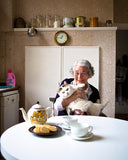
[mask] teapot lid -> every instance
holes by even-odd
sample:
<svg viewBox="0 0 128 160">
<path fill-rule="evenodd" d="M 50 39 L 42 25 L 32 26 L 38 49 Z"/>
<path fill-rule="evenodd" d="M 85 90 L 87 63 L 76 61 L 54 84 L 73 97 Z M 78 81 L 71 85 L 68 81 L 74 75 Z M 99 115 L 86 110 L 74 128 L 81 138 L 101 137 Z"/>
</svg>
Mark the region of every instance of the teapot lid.
<svg viewBox="0 0 128 160">
<path fill-rule="evenodd" d="M 36 104 L 31 107 L 35 109 L 43 108 L 39 103 L 39 102 L 38 100 Z"/>
</svg>

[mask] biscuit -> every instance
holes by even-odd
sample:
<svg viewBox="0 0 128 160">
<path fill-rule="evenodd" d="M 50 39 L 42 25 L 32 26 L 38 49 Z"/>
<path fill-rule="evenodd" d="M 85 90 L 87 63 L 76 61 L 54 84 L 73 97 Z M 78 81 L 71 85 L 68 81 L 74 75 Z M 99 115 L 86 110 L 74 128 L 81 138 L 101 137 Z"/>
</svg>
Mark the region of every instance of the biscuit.
<svg viewBox="0 0 128 160">
<path fill-rule="evenodd" d="M 46 128 L 53 132 L 56 132 L 57 130 L 57 128 L 53 126 L 47 124 L 43 124 L 45 125 L 42 125 L 42 127 Z"/>
<path fill-rule="evenodd" d="M 33 131 L 39 133 L 50 133 L 50 130 L 49 129 L 42 126 L 42 125 L 39 125 L 35 126 L 35 127 Z"/>
</svg>

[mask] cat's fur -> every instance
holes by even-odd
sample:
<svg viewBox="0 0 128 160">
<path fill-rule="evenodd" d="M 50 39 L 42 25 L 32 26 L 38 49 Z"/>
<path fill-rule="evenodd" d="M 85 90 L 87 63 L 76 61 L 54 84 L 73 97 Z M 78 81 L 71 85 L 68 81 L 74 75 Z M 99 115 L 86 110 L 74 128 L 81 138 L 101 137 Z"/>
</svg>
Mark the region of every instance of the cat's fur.
<svg viewBox="0 0 128 160">
<path fill-rule="evenodd" d="M 87 112 L 91 115 L 98 116 L 102 110 L 103 110 L 107 103 L 103 105 L 104 104 L 94 103 L 92 102 L 81 98 L 77 98 L 77 99 L 70 103 L 67 107 L 67 109 L 66 107 L 68 114 L 70 110 L 71 111 L 74 111 L 78 109 L 82 111 L 83 112 Z M 80 84 L 76 85 L 68 84 L 64 83 L 59 89 L 58 93 L 61 98 L 64 99 L 70 97 L 77 89 L 81 89 L 81 88 L 85 87 L 85 84 Z M 85 91 L 86 93 L 86 90 Z"/>
</svg>

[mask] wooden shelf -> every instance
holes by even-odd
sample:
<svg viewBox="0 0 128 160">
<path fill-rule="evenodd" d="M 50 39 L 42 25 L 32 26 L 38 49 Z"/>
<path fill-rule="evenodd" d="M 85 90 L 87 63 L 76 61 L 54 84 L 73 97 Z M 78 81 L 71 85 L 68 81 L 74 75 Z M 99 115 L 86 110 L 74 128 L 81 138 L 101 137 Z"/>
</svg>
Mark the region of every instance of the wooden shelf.
<svg viewBox="0 0 128 160">
<path fill-rule="evenodd" d="M 76 31 L 74 30 L 79 31 L 81 31 L 86 30 L 84 31 L 88 30 L 86 31 L 90 30 L 94 31 L 92 30 L 97 31 L 95 30 L 101 31 L 99 30 L 103 31 L 108 30 L 112 31 L 117 30 L 117 27 L 80 27 L 76 28 L 78 27 L 63 28 L 62 27 L 60 28 L 37 28 L 36 27 L 37 31 L 42 31 L 40 32 L 45 31 L 54 31 L 65 30 L 69 31 L 67 30 L 72 31 Z M 14 28 L 14 31 L 28 31 L 28 28 Z"/>
</svg>

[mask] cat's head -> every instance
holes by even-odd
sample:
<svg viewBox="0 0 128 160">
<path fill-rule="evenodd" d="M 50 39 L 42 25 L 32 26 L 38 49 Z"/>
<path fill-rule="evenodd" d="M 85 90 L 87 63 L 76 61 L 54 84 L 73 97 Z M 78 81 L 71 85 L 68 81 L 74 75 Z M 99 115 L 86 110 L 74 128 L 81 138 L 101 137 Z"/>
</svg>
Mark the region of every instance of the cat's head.
<svg viewBox="0 0 128 160">
<path fill-rule="evenodd" d="M 68 84 L 62 84 L 64 85 L 60 86 L 58 93 L 60 97 L 64 99 L 69 97 L 73 94 L 75 90 L 72 85 Z"/>
</svg>

